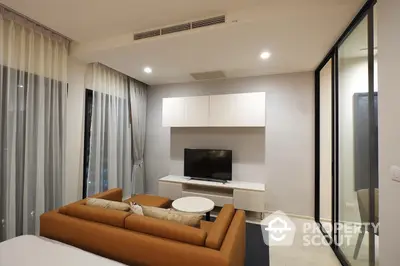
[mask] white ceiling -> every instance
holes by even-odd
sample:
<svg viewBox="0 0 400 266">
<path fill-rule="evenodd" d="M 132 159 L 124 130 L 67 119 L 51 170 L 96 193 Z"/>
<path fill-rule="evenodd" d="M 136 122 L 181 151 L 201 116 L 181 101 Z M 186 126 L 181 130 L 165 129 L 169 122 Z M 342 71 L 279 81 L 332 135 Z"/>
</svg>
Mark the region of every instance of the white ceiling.
<svg viewBox="0 0 400 266">
<path fill-rule="evenodd" d="M 86 41 L 110 37 L 110 36 L 171 24 L 179 23 L 183 21 L 188 20 L 216 15 L 230 11 L 239 10 L 258 3 L 262 3 L 264 0 L 177 0 L 0 0 L 3 3 L 9 7 L 77 41 Z"/>
<path fill-rule="evenodd" d="M 323 57 L 366 0 L 204 0 L 200 1 L 184 0 L 113 0 L 0 0 L 4 4 L 77 41 L 71 50 L 73 55 L 87 62 L 99 61 L 128 75 L 150 84 L 177 83 L 194 81 L 189 73 L 219 70 L 224 71 L 228 78 L 314 70 Z M 155 28 L 222 14 L 227 14 L 227 24 L 139 41 L 133 41 L 133 32 Z M 259 52 L 269 50 L 273 54 L 268 61 L 259 60 Z M 149 75 L 142 72 L 145 66 L 153 67 L 153 73 Z"/>
</svg>

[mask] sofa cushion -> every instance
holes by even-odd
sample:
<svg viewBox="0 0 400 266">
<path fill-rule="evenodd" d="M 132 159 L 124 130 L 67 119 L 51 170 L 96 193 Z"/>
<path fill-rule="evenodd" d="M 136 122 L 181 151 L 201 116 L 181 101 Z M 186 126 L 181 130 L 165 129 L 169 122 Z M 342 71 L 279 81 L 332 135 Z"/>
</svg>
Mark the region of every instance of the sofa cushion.
<svg viewBox="0 0 400 266">
<path fill-rule="evenodd" d="M 190 213 L 179 212 L 174 210 L 168 209 L 157 208 L 157 207 L 142 206 L 143 213 L 146 217 L 147 216 L 163 220 L 173 221 L 174 222 L 190 226 L 199 226 L 201 220 L 203 216 L 202 214 Z"/>
<path fill-rule="evenodd" d="M 125 219 L 132 214 L 127 212 L 109 209 L 105 209 L 92 206 L 84 205 L 80 205 L 76 204 L 60 209 L 60 213 L 70 216 L 86 220 L 100 223 L 123 228 L 125 227 Z"/>
<path fill-rule="evenodd" d="M 190 244 L 200 246 L 204 246 L 206 237 L 206 232 L 200 229 L 184 225 L 169 221 L 165 221 L 150 217 L 142 216 L 133 214 L 126 218 L 125 223 L 125 228 L 130 230 L 147 234 Z"/>
<path fill-rule="evenodd" d="M 170 200 L 167 198 L 153 195 L 143 194 L 137 194 L 127 200 L 125 200 L 126 203 L 133 202 L 134 202 L 140 205 L 156 207 L 162 208 L 166 208 L 170 207 Z"/>
<path fill-rule="evenodd" d="M 231 204 L 226 204 L 222 209 L 218 215 L 211 229 L 208 233 L 208 234 L 205 245 L 210 248 L 216 249 L 220 249 L 221 246 L 226 234 L 231 222 L 235 212 L 234 206 Z"/>
<path fill-rule="evenodd" d="M 212 222 L 202 220 L 201 222 L 200 220 L 200 229 L 201 229 L 205 231 L 208 233 L 210 232 L 212 227 L 214 223 Z"/>
<path fill-rule="evenodd" d="M 128 204 L 127 203 L 114 201 L 101 199 L 95 198 L 88 198 L 86 204 L 86 205 L 90 206 L 99 207 L 107 209 L 110 209 L 124 211 L 129 211 L 130 209 L 130 205 Z"/>
</svg>

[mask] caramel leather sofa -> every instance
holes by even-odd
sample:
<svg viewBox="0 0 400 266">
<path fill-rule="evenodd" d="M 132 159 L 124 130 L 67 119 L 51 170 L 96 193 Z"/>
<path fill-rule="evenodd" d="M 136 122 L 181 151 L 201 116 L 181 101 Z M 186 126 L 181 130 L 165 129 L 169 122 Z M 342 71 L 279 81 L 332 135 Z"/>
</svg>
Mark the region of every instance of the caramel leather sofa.
<svg viewBox="0 0 400 266">
<path fill-rule="evenodd" d="M 121 211 L 100 208 L 85 205 L 85 199 L 43 214 L 40 219 L 40 235 L 52 239 L 68 244 L 101 256 L 130 265 L 167 266 L 243 266 L 245 258 L 245 213 L 241 210 L 235 210 L 233 205 L 225 205 L 214 222 L 201 221 L 200 228 L 191 227 L 169 221 L 165 221 Z M 114 189 L 96 195 L 93 197 L 117 201 L 122 201 L 122 189 Z"/>
</svg>

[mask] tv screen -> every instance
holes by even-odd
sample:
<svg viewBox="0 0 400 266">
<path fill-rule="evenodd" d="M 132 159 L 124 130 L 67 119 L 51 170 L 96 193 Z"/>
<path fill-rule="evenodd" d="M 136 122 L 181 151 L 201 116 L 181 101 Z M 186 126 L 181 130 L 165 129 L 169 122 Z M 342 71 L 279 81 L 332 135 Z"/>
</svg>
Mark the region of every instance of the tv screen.
<svg viewBox="0 0 400 266">
<path fill-rule="evenodd" d="M 211 179 L 216 180 L 227 181 L 232 179 L 232 150 L 222 150 L 200 149 L 184 149 L 184 175 L 192 178 Z"/>
</svg>

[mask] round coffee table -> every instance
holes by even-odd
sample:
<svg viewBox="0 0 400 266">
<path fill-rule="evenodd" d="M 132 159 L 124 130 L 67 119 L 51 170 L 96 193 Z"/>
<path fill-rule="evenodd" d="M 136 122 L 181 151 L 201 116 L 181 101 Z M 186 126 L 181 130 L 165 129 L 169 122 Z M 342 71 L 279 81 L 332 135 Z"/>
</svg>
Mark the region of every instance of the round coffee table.
<svg viewBox="0 0 400 266">
<path fill-rule="evenodd" d="M 206 198 L 200 197 L 183 197 L 173 201 L 172 206 L 175 209 L 179 211 L 193 213 L 206 213 L 206 220 L 210 222 L 210 211 L 213 210 L 214 206 L 214 202 L 211 200 Z"/>
</svg>

